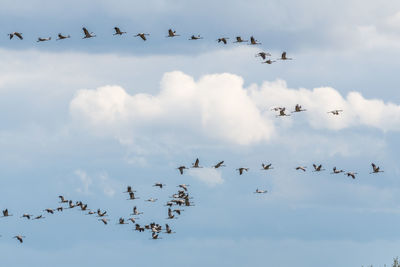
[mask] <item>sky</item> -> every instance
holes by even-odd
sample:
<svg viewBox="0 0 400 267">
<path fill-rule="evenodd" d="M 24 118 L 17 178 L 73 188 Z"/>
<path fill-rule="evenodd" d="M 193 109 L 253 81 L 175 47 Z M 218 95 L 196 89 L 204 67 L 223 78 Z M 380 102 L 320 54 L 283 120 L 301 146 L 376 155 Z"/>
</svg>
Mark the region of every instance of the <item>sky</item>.
<svg viewBox="0 0 400 267">
<path fill-rule="evenodd" d="M 399 143 L 400 119 L 399 69 L 400 45 L 400 3 L 396 1 L 320 1 L 311 0 L 293 1 L 212 1 L 154 0 L 146 1 L 18 1 L 3 0 L 0 9 L 0 174 L 0 210 L 8 208 L 13 217 L 0 218 L 0 249 L 6 266 L 46 265 L 69 266 L 100 266 L 135 264 L 141 266 L 256 266 L 383 266 L 399 255 L 400 235 L 397 229 L 400 221 Z M 175 234 L 160 234 L 161 240 L 152 240 L 149 232 L 137 233 L 131 225 L 115 225 L 119 217 L 128 217 L 134 205 L 144 212 L 138 223 L 169 223 Z M 59 207 L 59 195 L 88 204 L 89 208 L 107 210 L 110 221 L 107 226 L 75 209 L 47 215 L 43 209 Z M 182 183 L 188 184 L 194 206 L 186 207 L 177 220 L 167 220 L 167 209 L 163 205 Z M 293 60 L 265 64 L 255 55 L 261 51 L 269 52 L 275 60 L 284 50 Z M 277 118 L 271 107 L 284 106 L 291 112 L 298 103 L 307 111 Z M 256 46 L 232 43 L 238 34 L 247 40 L 251 35 L 263 44 Z M 127 202 L 126 185 L 132 185 L 141 199 Z M 181 176 L 176 168 L 182 165 L 190 167 L 197 157 L 202 169 L 189 169 Z M 334 166 L 357 174 L 354 180 L 342 174 L 330 174 Z M 43 220 L 29 221 L 20 217 L 24 213 L 46 216 Z M 97 37 L 83 40 L 82 27 L 87 27 Z M 23 32 L 24 40 L 9 40 L 7 33 Z M 372 161 L 383 169 L 384 173 L 370 174 Z M 312 163 L 321 164 L 326 170 L 319 173 L 312 172 Z M 146 42 L 132 36 L 140 32 L 150 33 Z M 122 36 L 112 36 L 115 25 L 128 33 Z M 169 27 L 176 30 L 180 37 L 166 38 Z M 58 33 L 71 34 L 71 39 L 55 41 Z M 272 163 L 273 170 L 261 171 L 261 163 Z M 11 237 L 16 235 L 26 235 L 23 245 Z M 227 46 L 216 42 L 219 37 L 229 37 Z M 338 117 L 326 112 L 335 109 L 344 110 Z M 226 167 L 215 169 L 211 167 L 223 159 Z M 248 167 L 249 171 L 240 176 L 236 170 L 240 167 Z M 52 41 L 37 43 L 37 37 L 50 37 Z M 205 39 L 189 41 L 190 36 L 199 34 Z M 152 186 L 156 182 L 167 184 L 163 190 Z M 253 194 L 257 188 L 268 190 L 267 194 Z M 307 166 L 307 172 L 294 170 L 298 166 Z M 144 202 L 150 197 L 159 198 L 155 203 Z"/>
</svg>

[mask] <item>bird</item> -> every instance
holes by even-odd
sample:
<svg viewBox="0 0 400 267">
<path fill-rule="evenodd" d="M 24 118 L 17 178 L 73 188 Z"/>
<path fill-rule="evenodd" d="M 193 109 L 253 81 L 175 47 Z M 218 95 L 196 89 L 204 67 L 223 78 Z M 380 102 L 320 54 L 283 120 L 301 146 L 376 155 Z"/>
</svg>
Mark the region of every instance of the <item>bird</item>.
<svg viewBox="0 0 400 267">
<path fill-rule="evenodd" d="M 134 206 L 133 209 L 133 213 L 130 215 L 139 215 L 144 213 L 142 212 L 140 212 L 138 211 L 136 206 Z"/>
<path fill-rule="evenodd" d="M 290 116 L 290 114 L 286 114 L 285 112 L 286 108 L 280 108 L 279 111 L 279 115 L 276 115 L 276 117 L 279 117 Z"/>
<path fill-rule="evenodd" d="M 50 41 L 51 39 L 51 37 L 45 38 L 43 38 L 39 37 L 37 41 L 37 42 L 41 42 Z"/>
<path fill-rule="evenodd" d="M 264 60 L 265 60 L 267 56 L 271 56 L 271 54 L 266 52 L 260 52 L 256 54 L 255 57 L 260 57 Z"/>
<path fill-rule="evenodd" d="M 224 37 L 220 37 L 222 38 L 218 38 L 217 41 L 219 44 L 221 42 L 225 44 L 226 46 L 227 42 L 227 40 L 230 38 Z"/>
<path fill-rule="evenodd" d="M 136 192 L 134 189 L 133 191 L 131 186 L 127 186 L 127 191 L 123 192 L 126 193 Z"/>
<path fill-rule="evenodd" d="M 255 192 L 253 193 L 262 194 L 267 193 L 267 190 L 261 190 L 257 188 Z"/>
<path fill-rule="evenodd" d="M 108 216 L 106 215 L 107 211 L 100 212 L 102 211 L 99 209 L 97 211 L 97 217 L 101 217 Z"/>
<path fill-rule="evenodd" d="M 250 169 L 248 168 L 246 168 L 242 167 L 235 170 L 239 171 L 239 175 L 242 175 L 245 170 L 246 172 Z"/>
<path fill-rule="evenodd" d="M 165 231 L 166 229 L 165 233 L 170 234 L 175 233 L 174 231 L 173 233 L 169 225 L 167 223 L 165 226 Z"/>
<path fill-rule="evenodd" d="M 157 234 L 153 232 L 152 234 L 152 238 L 153 240 L 160 239 L 161 239 L 158 234 Z"/>
<path fill-rule="evenodd" d="M 172 208 L 168 208 L 168 218 L 166 219 L 174 219 L 175 215 L 173 215 L 173 213 L 171 209 Z"/>
<path fill-rule="evenodd" d="M 120 217 L 117 224 L 121 225 L 125 224 L 129 224 L 125 222 L 124 218 L 121 217 L 121 219 Z"/>
<path fill-rule="evenodd" d="M 262 166 L 262 170 L 269 170 L 274 168 L 272 166 L 271 168 L 272 164 L 267 164 L 267 165 L 263 163 L 261 164 Z"/>
<path fill-rule="evenodd" d="M 135 37 L 139 37 L 144 41 L 146 41 L 148 39 L 145 37 L 150 35 L 151 34 L 143 33 L 139 33 L 133 36 Z"/>
<path fill-rule="evenodd" d="M 84 39 L 96 37 L 96 35 L 93 35 L 95 34 L 91 32 L 90 34 L 89 32 L 84 26 L 82 29 L 84 33 L 84 37 L 81 39 Z"/>
<path fill-rule="evenodd" d="M 60 198 L 60 202 L 58 203 L 68 203 L 68 200 L 65 199 L 64 196 L 60 195 L 61 196 L 57 196 Z"/>
<path fill-rule="evenodd" d="M 183 171 L 186 169 L 189 169 L 185 166 L 180 166 L 176 169 L 178 169 L 181 175 L 183 175 Z"/>
<path fill-rule="evenodd" d="M 132 217 L 127 220 L 131 221 L 134 225 L 136 221 L 135 222 L 135 218 Z"/>
<path fill-rule="evenodd" d="M 213 166 L 213 168 L 218 169 L 216 168 L 224 167 L 226 166 L 222 164 L 224 164 L 224 161 L 220 161 L 220 162 Z"/>
<path fill-rule="evenodd" d="M 337 166 L 333 167 L 333 170 L 331 174 L 338 174 L 344 172 L 344 170 L 339 170 L 335 167 Z"/>
<path fill-rule="evenodd" d="M 175 30 L 174 32 L 172 29 L 171 29 L 168 30 L 168 35 L 165 37 L 174 37 L 179 36 L 181 35 L 177 35 Z"/>
<path fill-rule="evenodd" d="M 326 113 L 330 113 L 334 115 L 339 115 L 340 112 L 343 112 L 343 110 L 333 110 Z"/>
<path fill-rule="evenodd" d="M 158 182 L 154 184 L 153 187 L 159 187 L 161 189 L 166 185 Z"/>
<path fill-rule="evenodd" d="M 355 179 L 355 175 L 358 173 L 352 172 L 348 172 L 344 174 L 348 176 L 349 177 L 353 177 L 351 178 Z"/>
<path fill-rule="evenodd" d="M 237 40 L 233 42 L 236 43 L 248 42 L 248 40 L 244 40 L 240 37 L 242 36 L 237 36 L 236 39 Z"/>
<path fill-rule="evenodd" d="M 10 215 L 8 209 L 6 209 L 2 211 L 3 215 L 2 217 L 6 217 L 13 216 L 11 213 Z"/>
<path fill-rule="evenodd" d="M 185 191 L 189 190 L 186 188 L 190 185 L 185 184 L 181 184 L 177 186 L 185 190 Z"/>
<path fill-rule="evenodd" d="M 319 172 L 324 170 L 326 169 L 322 169 L 322 165 L 321 163 L 318 167 L 316 164 L 313 164 L 314 170 L 314 172 Z"/>
<path fill-rule="evenodd" d="M 294 169 L 299 170 L 303 170 L 301 171 L 305 172 L 307 167 L 305 166 L 299 166 Z"/>
<path fill-rule="evenodd" d="M 261 43 L 256 40 L 252 35 L 250 38 L 250 44 L 248 45 L 260 45 Z"/>
<path fill-rule="evenodd" d="M 187 40 L 197 40 L 202 39 L 204 38 L 199 35 L 197 36 L 193 35 Z"/>
<path fill-rule="evenodd" d="M 155 202 L 158 200 L 154 198 L 150 198 L 144 201 L 151 202 Z"/>
<path fill-rule="evenodd" d="M 105 218 L 100 219 L 98 220 L 101 221 L 106 225 L 108 224 L 108 220 Z"/>
<path fill-rule="evenodd" d="M 57 209 L 56 209 L 58 212 L 62 212 L 63 211 L 63 207 L 57 207 Z"/>
<path fill-rule="evenodd" d="M 269 59 L 263 62 L 261 63 L 271 64 L 277 61 Z"/>
<path fill-rule="evenodd" d="M 58 35 L 58 39 L 57 37 L 56 41 L 70 38 L 70 35 L 62 35 L 60 32 Z"/>
<path fill-rule="evenodd" d="M 127 33 L 122 31 L 121 31 L 119 27 L 114 27 L 115 33 L 112 35 L 122 35 Z"/>
<path fill-rule="evenodd" d="M 17 36 L 20 40 L 24 40 L 23 39 L 22 33 L 18 32 L 14 32 L 9 34 L 8 33 L 10 41 L 12 39 L 13 39 L 14 36 Z"/>
<path fill-rule="evenodd" d="M 302 109 L 302 106 L 298 104 L 296 104 L 295 109 L 295 110 L 290 113 L 294 113 L 306 111 L 306 109 Z"/>
<path fill-rule="evenodd" d="M 373 171 L 369 173 L 371 174 L 374 173 L 385 172 L 381 170 L 380 171 L 380 167 L 378 167 L 373 163 L 371 163 L 371 164 Z"/>
<path fill-rule="evenodd" d="M 129 199 L 126 200 L 133 200 L 138 199 L 140 198 L 136 198 L 133 192 L 130 192 L 129 195 Z"/>
<path fill-rule="evenodd" d="M 52 209 L 45 209 L 44 211 L 48 212 L 46 213 L 54 214 L 54 210 Z"/>
<path fill-rule="evenodd" d="M 46 218 L 42 216 L 44 215 L 39 215 L 34 218 L 32 219 L 35 220 L 43 219 Z"/>
<path fill-rule="evenodd" d="M 23 214 L 21 218 L 27 218 L 29 221 L 30 219 L 33 215 L 27 214 Z"/>
<path fill-rule="evenodd" d="M 19 235 L 12 237 L 15 238 L 21 243 L 23 243 L 23 238 L 25 238 L 25 236 Z"/>
<path fill-rule="evenodd" d="M 280 60 L 292 60 L 292 58 L 288 58 L 286 55 L 288 54 L 285 52 L 284 51 L 281 55 L 281 58 L 277 59 Z"/>
<path fill-rule="evenodd" d="M 195 163 L 192 164 L 192 168 L 203 168 L 199 166 L 199 159 L 197 158 L 195 162 Z"/>
</svg>

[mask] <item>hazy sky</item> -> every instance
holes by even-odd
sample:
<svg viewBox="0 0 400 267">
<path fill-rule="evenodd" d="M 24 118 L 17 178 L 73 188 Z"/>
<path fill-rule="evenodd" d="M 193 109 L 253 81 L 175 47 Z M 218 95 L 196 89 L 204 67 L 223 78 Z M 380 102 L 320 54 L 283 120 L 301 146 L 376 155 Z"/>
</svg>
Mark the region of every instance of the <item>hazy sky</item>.
<svg viewBox="0 0 400 267">
<path fill-rule="evenodd" d="M 400 219 L 399 144 L 400 118 L 399 70 L 400 46 L 400 3 L 396 1 L 266 1 L 163 1 L 159 0 L 141 1 L 5 1 L 0 4 L 0 80 L 0 209 L 8 208 L 14 217 L 0 219 L 0 248 L 5 266 L 47 265 L 52 266 L 103 266 L 132 264 L 143 266 L 309 266 L 345 267 L 388 264 L 399 253 L 400 237 L 397 230 Z M 34 222 L 19 218 L 24 213 L 39 215 L 46 208 L 57 208 L 59 194 L 88 203 L 89 208 L 107 210 L 111 220 L 107 226 L 77 210 L 67 210 Z M 119 217 L 128 217 L 134 204 L 146 213 L 137 223 L 168 222 L 176 233 L 172 235 L 162 234 L 162 240 L 150 240 L 151 234 L 134 232 L 131 225 L 115 225 Z M 165 203 L 181 183 L 189 184 L 195 207 L 186 208 L 178 220 L 168 221 Z M 294 60 L 267 65 L 254 55 L 262 50 L 270 52 L 274 60 L 285 50 Z M 270 107 L 285 106 L 290 111 L 299 103 L 308 111 L 277 119 Z M 175 168 L 181 165 L 190 166 L 198 156 L 204 169 L 187 171 L 182 177 Z M 252 35 L 263 44 L 259 46 L 231 43 L 238 34 L 247 39 Z M 358 173 L 356 179 L 330 174 L 333 166 Z M 127 185 L 133 185 L 141 199 L 131 203 L 123 193 Z M 377 163 L 385 172 L 378 175 L 369 174 L 371 161 Z M 97 34 L 97 38 L 82 40 L 82 26 Z M 24 40 L 9 40 L 7 34 L 16 31 L 23 32 Z M 322 164 L 326 170 L 320 173 L 311 172 L 313 163 Z M 112 36 L 114 25 L 129 33 L 122 36 Z M 174 28 L 181 37 L 165 38 L 168 28 Z M 139 32 L 151 33 L 146 42 L 132 36 Z M 261 172 L 261 163 L 273 163 L 274 170 Z M 224 159 L 227 167 L 217 170 L 209 167 Z M 71 35 L 70 39 L 55 42 L 58 32 Z M 27 237 L 22 245 L 11 237 L 19 233 Z M 331 109 L 344 109 L 340 117 L 326 113 Z M 162 190 L 151 186 L 158 180 L 168 185 Z M 218 37 L 230 37 L 228 45 L 215 42 Z M 249 172 L 239 176 L 235 168 L 250 167 Z M 294 167 L 306 164 L 308 172 L 297 172 Z M 253 194 L 256 188 L 269 190 L 266 195 Z M 191 34 L 204 36 L 203 40 L 189 41 Z M 36 43 L 37 37 L 50 37 L 50 42 Z M 149 197 L 159 198 L 157 203 L 144 202 Z"/>
</svg>

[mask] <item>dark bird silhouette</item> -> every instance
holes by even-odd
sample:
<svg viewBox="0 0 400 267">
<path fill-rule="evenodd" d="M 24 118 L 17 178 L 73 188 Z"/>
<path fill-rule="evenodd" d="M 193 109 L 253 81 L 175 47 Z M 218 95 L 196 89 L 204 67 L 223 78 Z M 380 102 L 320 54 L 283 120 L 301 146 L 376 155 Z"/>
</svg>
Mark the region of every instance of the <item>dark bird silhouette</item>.
<svg viewBox="0 0 400 267">
<path fill-rule="evenodd" d="M 298 104 L 296 104 L 294 112 L 293 110 L 292 113 L 294 113 L 306 111 L 306 109 L 302 109 L 302 106 Z"/>
<path fill-rule="evenodd" d="M 344 172 L 344 170 L 340 170 L 335 167 L 337 166 L 333 167 L 333 170 L 331 174 L 338 174 Z"/>
<path fill-rule="evenodd" d="M 226 166 L 222 164 L 224 164 L 224 161 L 220 161 L 220 162 L 213 166 L 213 168 L 218 169 L 216 168 L 224 167 Z"/>
<path fill-rule="evenodd" d="M 183 171 L 186 169 L 188 169 L 188 168 L 184 166 L 181 166 L 177 168 L 179 171 L 181 175 L 183 175 Z"/>
<path fill-rule="evenodd" d="M 2 217 L 6 217 L 13 216 L 11 213 L 10 215 L 8 209 L 6 209 L 2 211 L 3 215 Z"/>
<path fill-rule="evenodd" d="M 21 243 L 23 243 L 23 238 L 25 238 L 25 236 L 19 235 L 12 237 L 15 238 Z"/>
<path fill-rule="evenodd" d="M 263 163 L 261 164 L 262 166 L 262 170 L 269 170 L 274 168 L 272 166 L 271 168 L 272 164 L 267 164 L 267 165 Z"/>
<path fill-rule="evenodd" d="M 188 39 L 191 40 L 197 40 L 202 39 L 204 38 L 199 35 L 197 36 L 193 35 Z"/>
<path fill-rule="evenodd" d="M 330 113 L 334 115 L 339 115 L 340 112 L 343 112 L 343 110 L 333 110 L 326 113 Z"/>
<path fill-rule="evenodd" d="M 267 56 L 271 56 L 271 54 L 266 52 L 260 52 L 258 53 L 254 56 L 259 57 L 260 57 L 264 60 L 265 60 Z"/>
<path fill-rule="evenodd" d="M 114 27 L 115 33 L 112 35 L 122 35 L 127 33 L 122 31 L 121 31 L 119 27 Z"/>
<path fill-rule="evenodd" d="M 369 173 L 371 174 L 374 173 L 385 172 L 379 169 L 381 168 L 377 166 L 373 163 L 371 163 L 371 164 L 373 171 Z"/>
<path fill-rule="evenodd" d="M 349 177 L 353 177 L 351 178 L 355 179 L 355 175 L 358 173 L 352 172 L 348 172 L 344 174 L 348 176 Z"/>
<path fill-rule="evenodd" d="M 324 169 L 322 169 L 322 165 L 321 163 L 318 167 L 316 164 L 313 164 L 314 170 L 314 172 L 318 172 L 326 170 Z"/>
<path fill-rule="evenodd" d="M 281 58 L 277 59 L 280 60 L 292 60 L 292 58 L 288 58 L 287 55 L 286 51 L 285 53 L 284 51 L 281 55 Z"/>
<path fill-rule="evenodd" d="M 172 37 L 181 36 L 177 34 L 176 35 L 176 31 L 174 31 L 171 29 L 168 30 L 168 35 L 165 37 Z"/>
<path fill-rule="evenodd" d="M 14 32 L 9 34 L 8 33 L 10 41 L 12 39 L 13 39 L 14 36 L 17 36 L 20 40 L 24 40 L 23 39 L 22 33 L 18 32 Z"/>
<path fill-rule="evenodd" d="M 67 39 L 70 38 L 70 35 L 64 35 L 60 33 L 58 35 L 58 39 L 57 37 L 56 41 L 61 40 Z"/>
<path fill-rule="evenodd" d="M 250 169 L 248 168 L 246 168 L 242 167 L 235 170 L 239 171 L 239 175 L 242 175 L 245 170 L 246 172 Z"/>
<path fill-rule="evenodd" d="M 96 37 L 93 32 L 89 32 L 84 26 L 82 29 L 84 33 L 84 37 L 81 39 L 84 39 Z"/>
<path fill-rule="evenodd" d="M 199 166 L 199 159 L 197 158 L 195 162 L 195 163 L 192 164 L 192 168 L 203 168 Z"/>
<path fill-rule="evenodd" d="M 51 37 L 45 38 L 43 38 L 39 37 L 37 41 L 37 42 L 41 42 L 50 41 L 51 39 Z"/>
<path fill-rule="evenodd" d="M 145 37 L 150 35 L 151 34 L 143 33 L 139 33 L 133 36 L 135 37 L 139 37 L 144 41 L 146 41 L 148 39 Z"/>
<path fill-rule="evenodd" d="M 248 40 L 244 40 L 240 37 L 242 36 L 237 36 L 236 39 L 237 40 L 233 42 L 236 43 L 248 42 Z"/>
<path fill-rule="evenodd" d="M 261 43 L 256 40 L 252 35 L 250 38 L 250 45 L 260 45 Z"/>
<path fill-rule="evenodd" d="M 261 63 L 267 64 L 271 64 L 277 61 L 269 59 Z"/>
<path fill-rule="evenodd" d="M 218 43 L 222 42 L 223 43 L 226 45 L 227 44 L 227 40 L 230 38 L 224 37 L 220 38 L 217 39 Z"/>
<path fill-rule="evenodd" d="M 307 167 L 305 166 L 299 166 L 294 169 L 299 170 L 303 170 L 301 171 L 305 172 Z"/>
</svg>

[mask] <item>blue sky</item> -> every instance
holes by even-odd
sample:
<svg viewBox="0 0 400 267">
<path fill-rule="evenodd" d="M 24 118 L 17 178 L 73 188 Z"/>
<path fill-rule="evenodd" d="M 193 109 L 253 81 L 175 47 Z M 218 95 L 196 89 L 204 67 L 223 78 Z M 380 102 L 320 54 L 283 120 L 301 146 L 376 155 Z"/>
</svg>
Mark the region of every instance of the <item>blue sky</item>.
<svg viewBox="0 0 400 267">
<path fill-rule="evenodd" d="M 3 1 L 0 10 L 0 164 L 0 209 L 8 208 L 15 216 L 0 219 L 0 249 L 6 266 L 46 265 L 75 266 L 122 264 L 182 266 L 250 266 L 262 264 L 269 266 L 382 266 L 398 254 L 400 239 L 397 229 L 400 218 L 399 164 L 397 154 L 399 148 L 400 102 L 399 85 L 400 3 L 388 0 L 384 5 L 370 1 L 170 1 L 153 0 L 143 3 L 139 1 Z M 141 199 L 134 203 L 145 213 L 139 223 L 166 222 L 166 208 L 161 206 L 182 182 L 189 184 L 195 206 L 186 209 L 180 218 L 169 223 L 176 233 L 157 241 L 149 240 L 150 233 L 141 234 L 132 231 L 132 227 L 115 225 L 117 218 L 128 216 L 133 206 L 122 193 L 128 184 L 134 187 Z M 76 210 L 67 210 L 61 214 L 49 215 L 43 221 L 28 221 L 18 218 L 24 213 L 41 214 L 45 208 L 56 208 L 60 193 L 69 199 L 81 200 L 94 209 L 100 208 L 108 211 L 112 220 L 108 226 Z M 224 159 L 227 167 L 217 171 L 206 168 L 180 176 L 175 168 L 180 165 L 190 166 L 198 156 L 202 166 L 209 167 Z M 231 44 L 224 46 L 214 41 L 222 35 L 232 39 L 237 35 L 248 38 L 252 35 L 263 44 L 259 47 Z M 283 50 L 296 60 L 266 65 L 253 55 L 261 50 L 268 51 L 276 58 Z M 291 110 L 298 102 L 308 111 L 285 118 L 276 118 L 270 107 L 285 106 Z M 55 37 L 58 32 L 72 35 L 70 40 L 35 43 L 38 37 Z M 358 173 L 356 180 L 330 173 L 332 166 Z M 378 175 L 369 175 L 371 162 L 377 163 L 386 171 Z M 8 40 L 7 32 L 22 31 L 25 40 Z M 82 25 L 98 36 L 90 40 L 82 40 Z M 321 173 L 311 173 L 312 163 L 321 163 L 327 170 Z M 139 32 L 150 32 L 149 40 L 145 42 L 131 36 Z M 182 36 L 171 39 L 165 38 L 168 28 L 174 28 Z M 129 34 L 119 37 L 112 36 L 114 26 L 119 26 Z M 261 163 L 272 162 L 274 169 L 267 172 L 260 171 Z M 341 116 L 335 117 L 325 112 L 336 108 L 345 110 Z M 186 40 L 193 34 L 201 34 L 205 39 L 194 42 Z M 23 245 L 11 237 L 18 234 L 27 236 Z M 240 177 L 235 169 L 243 166 L 251 169 Z M 293 170 L 298 165 L 308 165 L 308 171 L 304 173 Z M 162 190 L 151 186 L 158 180 L 168 185 Z M 252 194 L 256 188 L 269 190 L 265 195 Z M 149 203 L 142 201 L 151 197 L 159 198 L 159 202 Z"/>
</svg>

